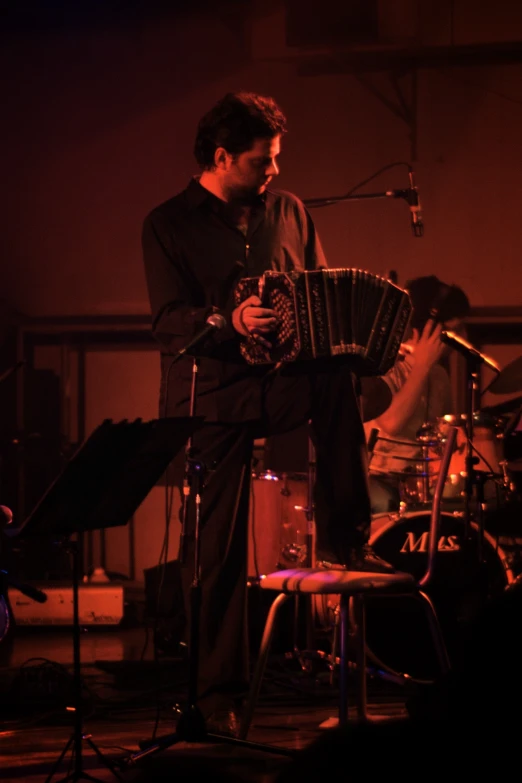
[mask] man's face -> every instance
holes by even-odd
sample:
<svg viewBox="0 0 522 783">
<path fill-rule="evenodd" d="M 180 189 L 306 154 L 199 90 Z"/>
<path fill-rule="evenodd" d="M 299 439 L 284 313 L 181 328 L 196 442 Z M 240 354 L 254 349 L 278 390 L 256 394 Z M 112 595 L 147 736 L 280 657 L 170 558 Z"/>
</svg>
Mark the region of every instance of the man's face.
<svg viewBox="0 0 522 783">
<path fill-rule="evenodd" d="M 250 150 L 235 156 L 227 155 L 225 166 L 221 169 L 222 185 L 223 190 L 229 198 L 242 198 L 262 194 L 266 189 L 273 176 L 279 173 L 277 158 L 280 153 L 280 141 L 281 137 L 278 135 L 270 139 L 257 139 Z"/>
</svg>

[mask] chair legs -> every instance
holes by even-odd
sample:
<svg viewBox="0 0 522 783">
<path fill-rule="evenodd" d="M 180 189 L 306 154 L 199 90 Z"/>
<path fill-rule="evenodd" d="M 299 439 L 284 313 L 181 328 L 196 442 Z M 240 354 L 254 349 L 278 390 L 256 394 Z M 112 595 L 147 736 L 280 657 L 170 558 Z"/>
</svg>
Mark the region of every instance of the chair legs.
<svg viewBox="0 0 522 783">
<path fill-rule="evenodd" d="M 356 684 L 355 693 L 357 717 L 361 721 L 369 721 L 367 698 L 367 659 L 365 594 L 352 595 L 342 594 L 340 598 L 339 611 L 339 682 L 340 686 L 339 707 L 339 726 L 348 722 L 348 708 L 349 641 L 352 636 L 355 653 L 355 672 Z M 279 609 L 292 595 L 280 592 L 271 605 L 265 625 L 259 653 L 247 703 L 242 717 L 239 734 L 239 739 L 246 739 L 257 703 L 271 647 L 275 623 Z M 418 589 L 415 593 L 405 594 L 421 602 L 428 621 L 431 635 L 440 668 L 441 676 L 447 674 L 451 666 L 443 635 L 434 605 L 428 595 Z"/>
<path fill-rule="evenodd" d="M 365 600 L 363 595 L 354 595 L 352 598 L 354 627 L 353 631 L 355 638 L 356 689 L 355 689 L 357 717 L 362 721 L 368 720 L 367 707 L 367 661 L 366 656 L 367 652 L 366 645 L 366 607 Z"/>
<path fill-rule="evenodd" d="M 415 593 L 415 597 L 419 600 L 423 607 L 428 621 L 431 635 L 438 661 L 441 675 L 445 675 L 451 670 L 451 665 L 444 638 L 435 608 L 431 600 L 427 594 L 420 590 Z"/>
<path fill-rule="evenodd" d="M 360 720 L 367 720 L 367 691 L 366 668 L 366 622 L 364 596 L 360 595 L 340 595 L 339 630 L 340 647 L 339 666 L 339 684 L 340 688 L 338 720 L 340 725 L 345 725 L 348 720 L 349 693 L 348 689 L 349 659 L 349 637 L 353 637 L 355 649 L 355 668 L 356 686 L 355 691 L 357 715 Z M 350 613 L 350 601 L 352 610 Z"/>
<path fill-rule="evenodd" d="M 369 721 L 367 695 L 367 674 L 366 610 L 365 595 L 357 594 L 350 597 L 340 596 L 339 636 L 340 640 L 339 670 L 340 688 L 339 725 L 346 723 L 348 719 L 348 696 L 347 677 L 349 669 L 348 650 L 348 637 L 352 636 L 355 655 L 355 696 L 357 717 L 359 721 Z M 420 601 L 426 616 L 441 675 L 445 675 L 452 669 L 440 623 L 433 603 L 427 594 L 419 590 L 405 595 Z M 400 678 L 403 682 L 408 679 L 408 675 L 401 675 Z"/>
<path fill-rule="evenodd" d="M 253 677 L 248 699 L 242 717 L 240 725 L 239 734 L 239 739 L 246 739 L 248 734 L 254 712 L 257 705 L 260 690 L 270 651 L 276 617 L 281 606 L 291 597 L 290 594 L 280 593 L 273 602 L 270 608 L 264 628 L 260 649 Z"/>
<path fill-rule="evenodd" d="M 358 716 L 362 721 L 367 719 L 366 649 L 366 626 L 364 597 L 360 595 L 353 596 L 341 595 L 339 618 L 339 641 L 340 645 L 339 668 L 340 693 L 339 700 L 339 725 L 344 725 L 348 720 L 348 703 L 349 699 L 348 678 L 350 665 L 349 658 L 349 640 L 352 635 L 355 643 L 356 661 L 356 703 Z M 280 608 L 291 595 L 280 593 L 271 605 L 265 625 L 259 653 L 247 702 L 242 717 L 239 733 L 239 739 L 246 739 L 251 725 L 253 714 L 257 705 L 262 682 L 270 652 L 276 618 Z M 353 618 L 350 622 L 350 599 L 353 603 Z"/>
</svg>

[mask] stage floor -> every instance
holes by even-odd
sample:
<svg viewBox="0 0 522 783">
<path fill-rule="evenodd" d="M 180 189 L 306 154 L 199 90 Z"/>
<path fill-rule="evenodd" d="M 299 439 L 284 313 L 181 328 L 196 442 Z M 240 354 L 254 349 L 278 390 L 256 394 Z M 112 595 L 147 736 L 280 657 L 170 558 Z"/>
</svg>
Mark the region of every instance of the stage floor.
<svg viewBox="0 0 522 783">
<path fill-rule="evenodd" d="M 176 718 L 175 707 L 183 699 L 186 677 L 186 663 L 176 658 L 154 660 L 150 634 L 143 628 L 103 630 L 97 628 L 83 632 L 81 643 L 82 675 L 85 710 L 84 728 L 105 756 L 118 761 L 139 750 L 139 741 L 152 738 L 155 726 L 159 737 L 174 731 Z M 65 709 L 69 700 L 72 666 L 72 629 L 45 630 L 24 628 L 15 634 L 8 649 L 0 647 L 1 720 L 0 725 L 0 779 L 21 783 L 43 783 L 72 733 L 71 714 Z M 275 656 L 267 675 L 248 739 L 273 746 L 296 749 L 304 747 L 326 731 L 320 725 L 336 715 L 338 689 L 331 683 L 325 662 L 311 661 L 312 671 L 304 671 L 295 660 Z M 180 783 L 201 760 L 208 760 L 219 770 L 246 782 L 268 783 L 288 760 L 282 756 L 225 744 L 180 743 L 155 755 L 155 764 L 160 757 L 173 759 L 172 780 Z M 369 701 L 371 715 L 407 716 L 406 702 L 410 695 L 402 686 L 373 677 L 369 682 Z M 115 779 L 86 744 L 83 758 L 85 771 L 103 781 Z M 134 781 L 150 762 L 150 758 L 140 762 L 140 768 L 127 768 L 119 771 L 123 780 Z M 52 781 L 61 781 L 68 772 L 71 757 L 68 753 Z"/>
</svg>

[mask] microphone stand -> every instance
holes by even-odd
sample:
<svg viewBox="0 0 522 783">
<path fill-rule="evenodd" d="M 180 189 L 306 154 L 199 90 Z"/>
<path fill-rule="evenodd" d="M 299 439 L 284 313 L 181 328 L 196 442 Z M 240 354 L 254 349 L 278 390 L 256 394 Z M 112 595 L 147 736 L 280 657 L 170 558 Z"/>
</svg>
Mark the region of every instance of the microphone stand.
<svg viewBox="0 0 522 783">
<path fill-rule="evenodd" d="M 473 494 L 473 488 L 477 486 L 476 502 L 478 525 L 478 552 L 479 562 L 482 563 L 483 551 L 484 521 L 484 483 L 489 475 L 485 471 L 476 471 L 475 466 L 479 461 L 473 447 L 474 424 L 473 419 L 474 413 L 480 398 L 478 388 L 479 368 L 483 364 L 498 374 L 501 370 L 494 360 L 479 351 L 468 342 L 451 331 L 441 330 L 441 341 L 465 357 L 466 365 L 466 401 L 465 405 L 466 419 L 466 434 L 467 440 L 466 447 L 465 470 L 466 475 L 464 496 L 465 506 L 464 516 L 465 526 L 465 539 L 469 542 L 470 536 L 471 502 Z"/>
<path fill-rule="evenodd" d="M 410 187 L 405 189 L 397 189 L 371 193 L 356 193 L 352 191 L 342 196 L 336 196 L 313 199 L 315 198 L 308 199 L 303 202 L 307 208 L 314 208 L 323 207 L 346 201 L 388 198 L 396 199 L 401 198 L 407 201 L 411 213 L 412 227 L 413 233 L 415 237 L 422 237 L 424 234 L 424 226 L 421 218 L 420 205 L 417 189 L 413 186 L 412 172 L 410 172 Z"/>
<path fill-rule="evenodd" d="M 478 383 L 480 363 L 488 364 L 485 357 L 478 352 L 471 351 L 465 354 L 467 375 L 466 386 L 466 446 L 465 469 L 464 514 L 464 524 L 465 528 L 464 541 L 466 548 L 471 544 L 471 532 L 470 527 L 472 516 L 472 501 L 475 487 L 475 513 L 474 517 L 477 525 L 477 548 L 476 553 L 478 568 L 479 587 L 481 599 L 486 599 L 488 588 L 488 579 L 487 564 L 484 559 L 485 506 L 484 499 L 484 485 L 490 475 L 484 471 L 477 471 L 475 466 L 480 461 L 473 448 L 474 430 L 474 414 L 479 393 Z"/>
<path fill-rule="evenodd" d="M 309 208 L 314 208 L 326 206 L 346 201 L 362 200 L 371 199 L 390 198 L 395 199 L 402 198 L 409 202 L 410 196 L 410 188 L 404 189 L 397 189 L 371 193 L 352 193 L 342 196 L 335 196 L 319 198 L 312 198 L 303 200 L 303 203 Z"/>
<path fill-rule="evenodd" d="M 140 750 L 121 762 L 123 768 L 136 765 L 143 759 L 180 742 L 209 742 L 213 743 L 221 742 L 255 750 L 259 750 L 285 756 L 293 756 L 295 751 L 240 739 L 227 735 L 207 732 L 205 719 L 197 703 L 200 650 L 200 624 L 202 592 L 200 555 L 201 551 L 201 511 L 202 497 L 207 469 L 205 465 L 195 457 L 192 435 L 187 442 L 185 453 L 185 471 L 183 491 L 182 530 L 180 538 L 180 558 L 186 559 L 187 524 L 189 501 L 193 498 L 195 508 L 193 571 L 189 602 L 190 620 L 188 667 L 188 693 L 186 705 L 179 717 L 175 731 L 157 740 L 140 742 Z M 196 417 L 197 379 L 200 359 L 193 355 L 193 361 L 189 416 Z M 184 355 L 196 343 L 193 341 L 175 356 L 169 368 Z"/>
<path fill-rule="evenodd" d="M 476 484 L 476 473 L 475 468 L 476 461 L 473 451 L 474 424 L 473 419 L 475 408 L 475 401 L 478 384 L 478 366 L 473 356 L 469 355 L 466 358 L 466 403 L 465 405 L 466 417 L 465 427 L 466 431 L 465 482 L 464 501 L 464 511 L 465 539 L 469 542 L 470 536 L 471 507 L 473 495 L 473 489 Z M 481 525 L 479 525 L 479 555 L 481 559 L 482 545 L 480 541 L 482 534 Z"/>
</svg>

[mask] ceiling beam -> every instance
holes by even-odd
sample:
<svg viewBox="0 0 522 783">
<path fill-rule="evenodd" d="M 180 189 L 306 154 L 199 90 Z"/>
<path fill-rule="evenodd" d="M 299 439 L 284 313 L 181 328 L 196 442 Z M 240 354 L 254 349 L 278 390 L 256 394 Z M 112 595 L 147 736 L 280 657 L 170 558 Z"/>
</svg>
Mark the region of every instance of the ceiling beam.
<svg viewBox="0 0 522 783">
<path fill-rule="evenodd" d="M 398 47 L 380 47 L 334 50 L 315 52 L 300 51 L 274 60 L 296 64 L 300 76 L 317 76 L 330 74 L 379 72 L 388 70 L 407 71 L 414 69 L 432 69 L 452 67 L 466 67 L 515 64 L 522 62 L 522 42 L 515 42 L 445 46 L 427 46 L 410 48 Z"/>
</svg>

